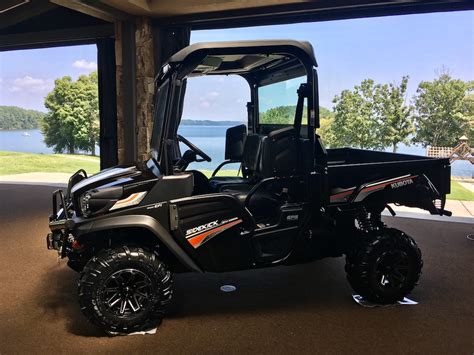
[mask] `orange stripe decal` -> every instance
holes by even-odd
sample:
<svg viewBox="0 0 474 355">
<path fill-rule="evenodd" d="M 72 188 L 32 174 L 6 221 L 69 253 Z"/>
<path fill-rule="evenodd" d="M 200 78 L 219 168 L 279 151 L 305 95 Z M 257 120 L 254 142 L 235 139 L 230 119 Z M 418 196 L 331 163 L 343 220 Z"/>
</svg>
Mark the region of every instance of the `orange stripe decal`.
<svg viewBox="0 0 474 355">
<path fill-rule="evenodd" d="M 141 191 L 143 192 L 134 193 L 127 197 L 127 198 L 120 200 L 119 200 L 109 209 L 112 210 L 132 206 L 137 204 L 141 202 L 147 193 L 146 191 Z"/>
<path fill-rule="evenodd" d="M 117 204 L 123 204 L 131 201 L 137 197 L 140 193 L 136 193 L 132 194 L 128 197 L 125 199 L 117 201 Z"/>
<path fill-rule="evenodd" d="M 188 239 L 188 242 L 195 248 L 197 248 L 210 239 L 209 237 L 214 236 L 242 222 L 242 221 L 243 220 L 240 219 L 233 221 L 217 227 L 213 229 L 207 231 Z"/>
</svg>

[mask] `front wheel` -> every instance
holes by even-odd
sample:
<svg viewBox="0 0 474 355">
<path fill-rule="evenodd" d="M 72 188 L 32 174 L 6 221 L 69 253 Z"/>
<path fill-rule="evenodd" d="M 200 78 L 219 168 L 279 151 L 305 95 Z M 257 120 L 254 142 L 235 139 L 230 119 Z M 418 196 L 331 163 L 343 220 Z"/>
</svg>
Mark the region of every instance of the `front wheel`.
<svg viewBox="0 0 474 355">
<path fill-rule="evenodd" d="M 103 250 L 89 261 L 82 272 L 78 285 L 79 300 L 82 311 L 91 322 L 109 333 L 128 333 L 152 329 L 160 323 L 166 307 L 170 302 L 172 295 L 172 282 L 170 272 L 154 253 L 138 247 L 121 246 L 113 249 Z"/>
<path fill-rule="evenodd" d="M 370 236 L 366 236 L 354 250 L 347 255 L 345 268 L 348 280 L 355 292 L 371 302 L 386 304 L 393 303 L 402 299 L 413 290 L 419 279 L 423 264 L 420 250 L 415 242 L 411 237 L 400 231 L 392 228 L 384 228 Z"/>
</svg>

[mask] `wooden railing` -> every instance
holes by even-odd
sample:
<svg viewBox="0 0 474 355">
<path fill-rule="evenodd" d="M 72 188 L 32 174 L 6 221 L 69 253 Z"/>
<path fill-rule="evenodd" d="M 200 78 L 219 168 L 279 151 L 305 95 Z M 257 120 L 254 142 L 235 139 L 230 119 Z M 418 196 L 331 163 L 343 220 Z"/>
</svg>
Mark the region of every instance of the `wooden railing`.
<svg viewBox="0 0 474 355">
<path fill-rule="evenodd" d="M 467 143 L 467 141 L 463 140 L 454 148 L 450 147 L 429 147 L 427 151 L 427 156 L 431 157 L 442 158 L 449 158 L 451 162 L 458 160 L 466 160 L 471 162 L 471 164 L 474 164 L 474 148 L 471 148 Z"/>
</svg>

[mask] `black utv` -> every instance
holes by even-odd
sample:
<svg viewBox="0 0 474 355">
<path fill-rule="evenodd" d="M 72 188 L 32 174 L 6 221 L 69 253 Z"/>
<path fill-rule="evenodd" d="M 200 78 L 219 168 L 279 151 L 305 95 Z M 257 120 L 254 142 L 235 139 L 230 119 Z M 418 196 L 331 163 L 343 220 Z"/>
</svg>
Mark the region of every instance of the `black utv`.
<svg viewBox="0 0 474 355">
<path fill-rule="evenodd" d="M 87 318 L 108 332 L 127 333 L 154 327 L 161 319 L 172 297 L 172 273 L 188 271 L 201 272 L 221 272 L 310 262 L 325 257 L 346 256 L 347 279 L 356 293 L 375 303 L 393 303 L 410 293 L 419 280 L 422 267 L 421 253 L 413 239 L 402 231 L 386 227 L 381 220 L 381 212 L 391 203 L 421 208 L 438 215 L 450 215 L 444 208 L 446 195 L 450 190 L 450 169 L 449 160 L 347 148 L 326 150 L 318 134 L 319 114 L 316 62 L 312 47 L 308 42 L 288 41 L 249 41 L 193 44 L 173 55 L 162 68 L 156 80 L 156 94 L 150 157 L 144 166 L 116 166 L 89 177 L 82 169 L 71 177 L 67 191 L 55 190 L 47 246 L 58 251 L 60 257 L 67 257 L 69 266 L 80 273 L 78 288 L 80 306 Z M 237 75 L 245 79 L 249 86 L 250 100 L 247 104 L 248 124 L 229 128 L 226 135 L 225 160 L 216 170 L 230 162 L 241 164 L 241 176 L 215 176 L 208 178 L 199 171 L 188 169 L 189 163 L 212 160 L 205 152 L 177 133 L 181 118 L 187 78 L 206 75 Z M 273 120 L 260 120 L 271 92 L 275 101 L 294 102 L 294 115 Z M 190 148 L 181 155 L 180 142 Z"/>
</svg>

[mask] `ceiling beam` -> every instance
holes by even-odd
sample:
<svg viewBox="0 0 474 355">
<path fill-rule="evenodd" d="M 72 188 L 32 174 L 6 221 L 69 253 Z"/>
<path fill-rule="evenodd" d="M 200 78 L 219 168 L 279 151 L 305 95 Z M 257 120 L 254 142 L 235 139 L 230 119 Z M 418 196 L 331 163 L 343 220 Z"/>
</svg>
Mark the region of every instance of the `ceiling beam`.
<svg viewBox="0 0 474 355">
<path fill-rule="evenodd" d="M 0 51 L 38 48 L 60 46 L 90 43 L 95 43 L 98 38 L 106 38 L 114 36 L 114 26 L 110 24 L 103 25 L 63 29 L 60 29 L 48 31 L 42 31 L 27 33 L 21 33 L 4 35 L 0 35 Z"/>
<path fill-rule="evenodd" d="M 98 0 L 49 0 L 54 4 L 74 10 L 90 16 L 98 18 L 105 21 L 110 22 L 124 21 L 133 22 L 134 18 L 133 16 L 102 3 Z"/>
<path fill-rule="evenodd" d="M 193 30 L 271 25 L 304 22 L 310 22 L 397 15 L 468 10 L 474 10 L 474 1 L 470 0 L 392 0 L 367 0 L 363 1 L 349 0 L 322 0 L 306 2 L 251 8 L 203 13 L 157 18 L 156 21 L 163 25 L 179 26 L 184 25 L 191 25 Z"/>
<path fill-rule="evenodd" d="M 36 1 L 30 1 L 20 4 L 25 6 L 18 5 L 0 13 L 0 30 L 17 24 L 48 11 L 57 7 L 46 0 L 38 0 Z"/>
<path fill-rule="evenodd" d="M 30 2 L 30 0 L 3 0 L 0 4 L 0 14 L 11 10 L 18 7 L 26 4 Z"/>
<path fill-rule="evenodd" d="M 128 2 L 136 7 L 146 11 L 151 11 L 151 9 L 150 4 L 148 0 L 128 0 Z"/>
</svg>

